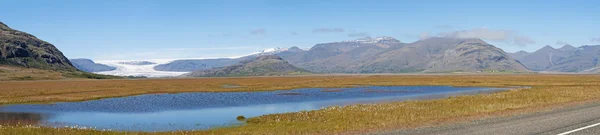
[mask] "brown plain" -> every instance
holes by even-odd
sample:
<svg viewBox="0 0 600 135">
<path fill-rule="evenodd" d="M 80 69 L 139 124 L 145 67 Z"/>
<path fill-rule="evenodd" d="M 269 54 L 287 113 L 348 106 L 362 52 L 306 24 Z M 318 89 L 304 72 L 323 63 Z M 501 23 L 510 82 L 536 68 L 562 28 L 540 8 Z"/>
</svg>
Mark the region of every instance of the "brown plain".
<svg viewBox="0 0 600 135">
<path fill-rule="evenodd" d="M 453 97 L 435 100 L 395 102 L 365 105 L 355 105 L 340 107 L 331 107 L 320 110 L 268 115 L 248 119 L 248 125 L 233 127 L 227 127 L 203 131 L 190 131 L 153 133 L 101 131 L 77 129 L 51 128 L 35 128 L 24 126 L 0 126 L 0 134 L 22 133 L 27 134 L 182 134 L 326 134 L 361 133 L 373 131 L 402 129 L 460 121 L 491 116 L 497 116 L 522 112 L 538 111 L 553 106 L 561 106 L 596 101 L 600 100 L 600 75 L 539 75 L 529 74 L 527 75 L 361 75 L 327 76 L 279 77 L 228 78 L 170 79 L 118 80 L 69 80 L 47 81 L 8 81 L 0 82 L 0 104 L 37 103 L 90 100 L 103 98 L 155 93 L 204 92 L 249 91 L 283 90 L 298 88 L 328 88 L 351 87 L 366 85 L 395 86 L 400 85 L 438 85 L 502 87 L 513 86 L 531 86 L 531 89 L 518 89 L 490 94 Z M 240 87 L 224 89 L 223 85 L 235 85 Z"/>
</svg>

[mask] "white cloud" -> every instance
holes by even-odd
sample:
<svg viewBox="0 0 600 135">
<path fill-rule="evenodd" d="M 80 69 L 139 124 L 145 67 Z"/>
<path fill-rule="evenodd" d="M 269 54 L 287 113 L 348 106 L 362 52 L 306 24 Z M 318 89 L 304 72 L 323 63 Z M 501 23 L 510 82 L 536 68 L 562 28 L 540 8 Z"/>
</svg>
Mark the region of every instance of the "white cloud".
<svg viewBox="0 0 600 135">
<path fill-rule="evenodd" d="M 475 28 L 475 29 L 459 31 L 449 32 L 450 33 L 445 33 L 445 36 L 448 36 L 460 38 L 478 38 L 496 41 L 504 41 L 508 39 L 511 34 L 511 32 L 510 31 L 500 30 L 493 30 L 485 28 Z"/>
<path fill-rule="evenodd" d="M 424 32 L 419 35 L 419 39 L 423 40 L 424 39 L 430 38 L 431 36 L 429 32 Z"/>
<path fill-rule="evenodd" d="M 536 42 L 530 38 L 529 37 L 521 36 L 515 36 L 514 39 L 514 44 L 521 46 L 525 46 L 529 44 L 535 44 Z"/>
<path fill-rule="evenodd" d="M 556 42 L 556 45 L 562 46 L 567 45 L 571 45 L 568 43 L 560 40 Z"/>
<path fill-rule="evenodd" d="M 341 28 L 316 28 L 318 29 L 314 29 L 313 32 L 314 33 L 338 33 L 345 32 L 345 30 Z"/>
<path fill-rule="evenodd" d="M 369 33 L 363 32 L 359 32 L 355 33 L 349 33 L 348 36 L 351 37 L 365 37 L 369 36 Z"/>
<path fill-rule="evenodd" d="M 250 34 L 253 35 L 262 35 L 266 34 L 266 29 L 262 28 L 258 28 L 260 29 L 257 29 L 250 31 Z"/>
<path fill-rule="evenodd" d="M 529 44 L 535 44 L 536 42 L 529 37 L 521 35 L 518 35 L 516 32 L 507 30 L 497 30 L 485 28 L 477 28 L 473 29 L 467 30 L 448 32 L 438 34 L 441 36 L 444 36 L 460 38 L 478 38 L 491 41 L 498 42 L 505 42 L 511 44 L 522 46 L 525 46 Z"/>
<path fill-rule="evenodd" d="M 594 37 L 596 38 L 593 38 L 592 37 L 591 42 L 595 42 L 600 43 L 600 37 Z"/>
</svg>

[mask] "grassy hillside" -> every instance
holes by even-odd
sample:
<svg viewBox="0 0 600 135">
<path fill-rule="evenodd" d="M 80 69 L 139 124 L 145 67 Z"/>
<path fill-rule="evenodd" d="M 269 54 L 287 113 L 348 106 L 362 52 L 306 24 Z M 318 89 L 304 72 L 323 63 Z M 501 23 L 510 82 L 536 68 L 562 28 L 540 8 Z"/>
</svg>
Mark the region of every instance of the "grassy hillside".
<svg viewBox="0 0 600 135">
<path fill-rule="evenodd" d="M 3 65 L 5 66 L 0 66 L 0 81 L 15 81 L 38 80 L 49 80 L 72 79 L 117 79 L 122 77 L 95 74 L 79 71 L 61 71 L 45 70 L 33 68 L 28 68 L 13 66 L 9 66 Z"/>
<path fill-rule="evenodd" d="M 221 77 L 244 76 L 278 76 L 295 75 L 299 75 L 310 74 L 308 70 L 301 69 L 290 64 L 279 56 L 271 55 L 263 55 L 265 56 L 260 56 L 254 59 L 241 61 L 237 64 L 220 68 L 213 68 L 215 69 L 197 71 L 183 75 L 190 77 Z"/>
</svg>

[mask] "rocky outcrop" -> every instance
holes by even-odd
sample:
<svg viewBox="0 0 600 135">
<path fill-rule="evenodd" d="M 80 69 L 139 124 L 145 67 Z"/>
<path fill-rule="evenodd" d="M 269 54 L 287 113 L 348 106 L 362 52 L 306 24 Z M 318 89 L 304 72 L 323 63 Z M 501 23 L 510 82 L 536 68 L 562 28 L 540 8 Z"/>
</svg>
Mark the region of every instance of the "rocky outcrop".
<svg viewBox="0 0 600 135">
<path fill-rule="evenodd" d="M 60 50 L 59 50 L 53 45 L 49 43 L 39 39 L 32 35 L 27 33 L 15 30 L 10 28 L 6 25 L 0 21 L 0 64 L 5 65 L 18 66 L 22 67 L 43 69 L 52 70 L 56 70 L 75 71 L 77 70 L 63 54 Z"/>
</svg>

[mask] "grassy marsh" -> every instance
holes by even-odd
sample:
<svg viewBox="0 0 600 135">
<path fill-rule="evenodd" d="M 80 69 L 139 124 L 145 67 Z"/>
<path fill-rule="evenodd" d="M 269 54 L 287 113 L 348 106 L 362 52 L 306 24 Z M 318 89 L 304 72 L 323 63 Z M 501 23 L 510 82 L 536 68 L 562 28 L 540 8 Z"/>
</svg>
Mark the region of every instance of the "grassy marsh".
<svg viewBox="0 0 600 135">
<path fill-rule="evenodd" d="M 402 75 L 358 75 L 356 76 L 321 76 L 287 77 L 224 78 L 180 79 L 109 80 L 33 81 L 22 81 L 0 82 L 0 104 L 35 103 L 88 100 L 102 98 L 154 93 L 240 91 L 275 90 L 314 87 L 351 87 L 359 85 L 437 85 L 498 87 L 513 86 L 532 86 L 532 89 L 520 89 L 486 95 L 461 96 L 435 100 L 398 102 L 367 105 L 356 105 L 340 107 L 331 107 L 319 110 L 291 113 L 269 115 L 247 119 L 248 125 L 237 127 L 228 127 L 203 131 L 193 131 L 158 133 L 147 133 L 100 131 L 86 129 L 29 127 L 23 126 L 6 126 L 0 127 L 0 134 L 143 134 L 293 134 L 319 134 L 362 133 L 371 131 L 397 129 L 424 126 L 496 115 L 508 114 L 522 110 L 534 111 L 552 105 L 600 100 L 600 76 L 596 75 Z M 241 87 L 233 88 L 224 88 L 223 85 L 236 85 Z"/>
</svg>

